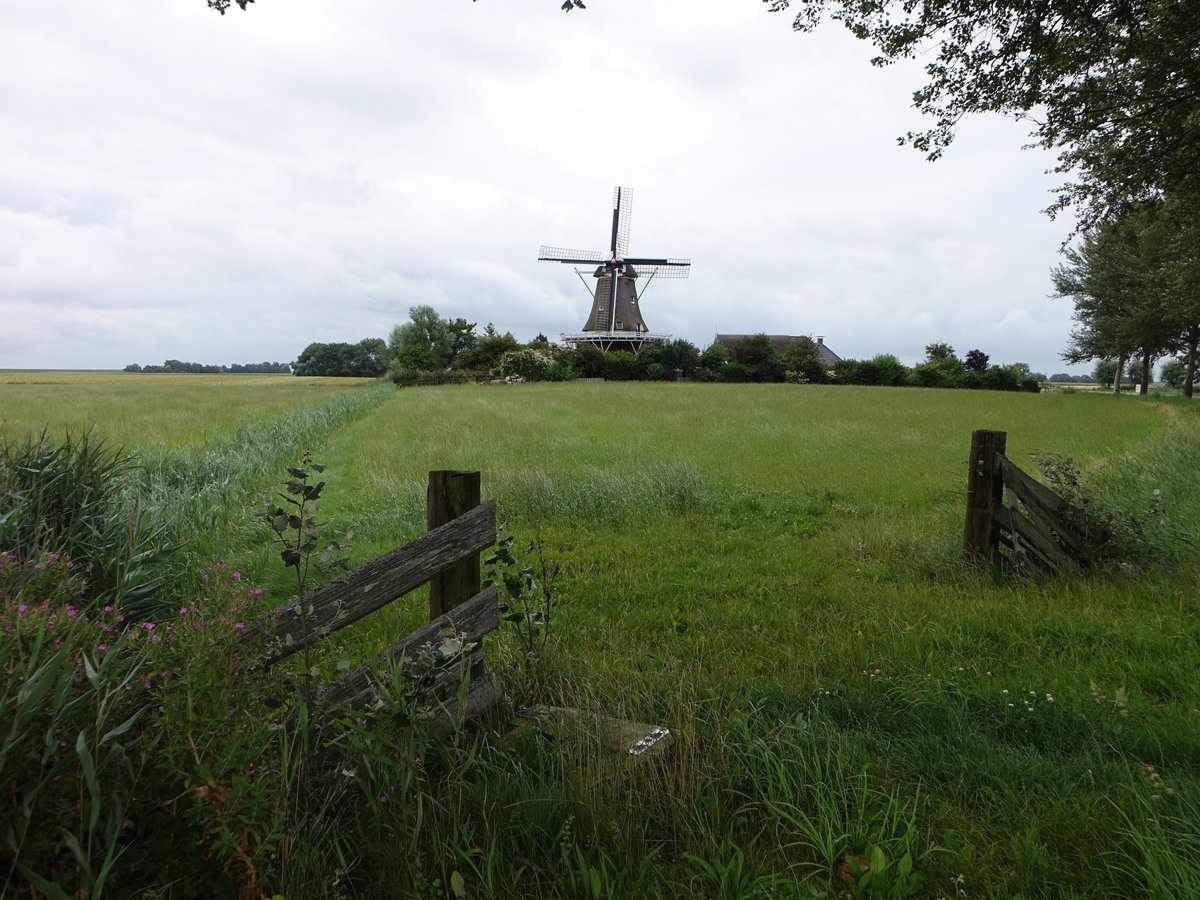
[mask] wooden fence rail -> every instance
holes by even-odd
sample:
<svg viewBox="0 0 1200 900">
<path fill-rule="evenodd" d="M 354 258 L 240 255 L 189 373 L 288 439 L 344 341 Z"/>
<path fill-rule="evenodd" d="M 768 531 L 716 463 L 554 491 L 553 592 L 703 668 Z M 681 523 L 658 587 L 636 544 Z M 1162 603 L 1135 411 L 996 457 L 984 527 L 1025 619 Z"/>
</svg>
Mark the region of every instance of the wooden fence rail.
<svg viewBox="0 0 1200 900">
<path fill-rule="evenodd" d="M 499 678 L 485 671 L 481 638 L 499 625 L 496 587 L 480 591 L 480 553 L 496 543 L 496 502 L 479 503 L 479 472 L 436 471 L 431 473 L 427 498 L 429 531 L 413 541 L 340 576 L 288 602 L 275 614 L 247 625 L 242 636 L 262 642 L 265 648 L 252 665 L 262 670 L 378 610 L 427 582 L 431 583 L 430 622 L 324 688 L 323 695 L 329 712 L 362 705 L 373 700 L 374 673 L 383 665 L 406 665 L 450 636 L 464 652 L 419 675 L 418 690 L 435 701 L 443 701 L 468 670 L 472 679 L 456 715 L 470 715 L 482 711 L 503 696 Z"/>
<path fill-rule="evenodd" d="M 972 433 L 967 490 L 967 510 L 964 531 L 964 556 L 971 561 L 1009 564 L 1028 574 L 1038 576 L 1069 573 L 1093 566 L 1099 561 L 1099 550 L 1106 537 L 1103 529 L 1088 514 L 1024 472 L 1005 456 L 1006 432 L 978 430 Z"/>
</svg>

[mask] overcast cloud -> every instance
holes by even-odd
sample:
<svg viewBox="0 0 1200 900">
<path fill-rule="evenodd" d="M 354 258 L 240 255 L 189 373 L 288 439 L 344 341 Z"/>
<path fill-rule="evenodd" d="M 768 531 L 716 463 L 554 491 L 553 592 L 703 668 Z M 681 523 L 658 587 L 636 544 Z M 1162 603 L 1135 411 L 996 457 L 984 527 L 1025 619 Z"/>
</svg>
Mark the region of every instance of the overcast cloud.
<svg viewBox="0 0 1200 900">
<path fill-rule="evenodd" d="M 870 50 L 832 22 L 815 35 L 793 34 L 790 17 L 770 14 L 759 0 L 593 0 L 586 11 L 560 12 L 556 0 L 264 0 L 221 17 L 197 0 L 128 4 L 42 0 L 10 5 L 0 30 L 0 368 L 119 368 L 128 363 L 292 361 L 309 342 L 385 337 L 416 303 L 529 338 L 581 329 L 591 298 L 569 267 L 536 262 L 540 244 L 601 250 L 607 247 L 613 185 L 634 188 L 630 252 L 693 259 L 692 278 L 653 283 L 641 303 L 648 327 L 707 346 L 715 332 L 812 334 L 846 358 L 889 352 L 912 364 L 932 340 L 985 351 L 996 362 L 1024 361 L 1046 373 L 1074 371 L 1058 360 L 1071 327 L 1069 302 L 1048 300 L 1049 274 L 1070 224 L 1041 214 L 1059 180 L 1046 153 L 1024 149 L 1026 128 L 998 117 L 967 120 L 948 156 L 933 165 L 894 139 L 928 124 L 909 107 L 920 66 L 870 67 Z"/>
</svg>

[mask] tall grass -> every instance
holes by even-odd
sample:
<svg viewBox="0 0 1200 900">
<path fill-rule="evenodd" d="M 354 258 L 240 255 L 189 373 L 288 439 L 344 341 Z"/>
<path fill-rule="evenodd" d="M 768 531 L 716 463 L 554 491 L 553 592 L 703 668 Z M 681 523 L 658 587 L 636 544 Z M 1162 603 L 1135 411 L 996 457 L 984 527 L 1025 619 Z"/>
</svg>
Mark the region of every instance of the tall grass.
<svg viewBox="0 0 1200 900">
<path fill-rule="evenodd" d="M 139 494 L 150 506 L 160 509 L 173 521 L 183 543 L 179 573 L 198 571 L 241 543 L 255 530 L 255 512 L 272 492 L 271 477 L 309 448 L 319 446 L 348 423 L 358 420 L 394 394 L 395 388 L 385 383 L 375 382 L 276 414 L 239 425 L 202 448 L 166 452 L 147 459 L 141 471 Z"/>
<path fill-rule="evenodd" d="M 170 523 L 154 505 L 141 499 L 131 485 L 140 471 L 137 456 L 85 436 L 53 441 L 45 434 L 0 447 L 0 554 L 25 565 L 10 567 L 10 572 L 37 573 L 38 559 L 46 554 L 76 567 L 79 596 L 73 600 L 84 608 L 144 604 L 163 586 L 162 565 L 176 549 Z"/>
<path fill-rule="evenodd" d="M 14 439 L 48 431 L 54 436 L 86 433 L 111 445 L 121 446 L 151 455 L 170 450 L 207 446 L 240 424 L 261 419 L 344 392 L 352 392 L 364 383 L 364 379 L 295 377 L 288 375 L 223 375 L 147 374 L 118 372 L 0 371 L 0 428 Z"/>
<path fill-rule="evenodd" d="M 959 564 L 965 457 L 972 428 L 1008 429 L 1011 457 L 1054 451 L 1073 456 L 1108 502 L 1134 506 L 1161 490 L 1161 523 L 1187 541 L 1200 513 L 1189 494 L 1198 429 L 1192 408 L 1080 394 L 1028 395 L 815 387 L 589 384 L 387 391 L 341 413 L 282 422 L 242 469 L 237 449 L 160 464 L 155 496 L 213 537 L 195 546 L 236 562 L 243 583 L 268 584 L 280 568 L 268 540 L 239 509 L 271 480 L 270 468 L 310 448 L 329 464 L 323 507 L 334 529 L 358 521 L 360 560 L 397 545 L 423 529 L 426 470 L 478 467 L 520 547 L 536 530 L 560 574 L 549 641 L 537 666 L 523 665 L 521 641 L 504 630 L 488 640 L 514 703 L 575 708 L 582 728 L 518 728 L 502 713 L 451 739 L 426 733 L 399 677 L 379 708 L 336 723 L 339 752 L 320 771 L 305 770 L 304 729 L 294 741 L 267 700 L 286 703 L 308 667 L 351 664 L 425 617 L 411 600 L 349 629 L 329 660 L 286 665 L 259 678 L 239 671 L 237 642 L 211 643 L 152 694 L 158 748 L 144 793 L 178 798 L 144 814 L 118 871 L 138 887 L 166 896 L 193 896 L 195 884 L 298 897 L 1188 897 L 1200 853 L 1194 822 L 1200 790 L 1200 632 L 1196 559 L 1178 553 L 1156 564 L 1036 584 Z M 674 742 L 662 757 L 615 755 L 593 725 L 601 715 L 669 726 Z"/>
</svg>

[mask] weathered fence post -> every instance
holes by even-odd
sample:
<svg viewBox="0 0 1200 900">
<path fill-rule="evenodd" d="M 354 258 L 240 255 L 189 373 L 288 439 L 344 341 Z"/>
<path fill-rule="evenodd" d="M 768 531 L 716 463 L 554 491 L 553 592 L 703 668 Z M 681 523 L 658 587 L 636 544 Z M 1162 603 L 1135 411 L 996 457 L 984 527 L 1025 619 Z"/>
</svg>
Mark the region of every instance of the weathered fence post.
<svg viewBox="0 0 1200 900">
<path fill-rule="evenodd" d="M 427 529 L 432 530 L 466 513 L 480 504 L 481 480 L 479 471 L 436 470 L 429 473 L 427 496 Z M 481 578 L 480 555 L 474 554 L 430 580 L 429 607 L 431 621 L 479 593 Z"/>
<path fill-rule="evenodd" d="M 963 553 L 966 560 L 991 562 L 996 559 L 999 532 L 996 523 L 996 512 L 1002 507 L 1004 486 L 1000 471 L 1000 458 L 1006 449 L 1006 432 L 983 430 L 976 430 L 972 434 L 967 487 L 967 512 L 965 521 Z"/>
</svg>

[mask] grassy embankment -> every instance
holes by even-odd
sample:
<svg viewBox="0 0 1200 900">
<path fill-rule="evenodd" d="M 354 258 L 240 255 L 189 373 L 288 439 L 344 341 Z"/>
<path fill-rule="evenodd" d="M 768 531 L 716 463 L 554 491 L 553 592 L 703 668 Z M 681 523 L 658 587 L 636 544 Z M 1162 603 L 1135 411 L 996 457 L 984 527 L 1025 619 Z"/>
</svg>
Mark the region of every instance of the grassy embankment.
<svg viewBox="0 0 1200 900">
<path fill-rule="evenodd" d="M 1055 451 L 1073 455 L 1114 500 L 1141 510 L 1160 489 L 1169 521 L 1195 538 L 1200 520 L 1192 484 L 1200 447 L 1192 408 L 1121 398 L 817 387 L 589 384 L 404 390 L 335 432 L 317 456 L 329 465 L 323 511 L 337 526 L 358 522 L 357 562 L 423 531 L 424 474 L 431 468 L 478 468 L 518 539 L 539 534 L 550 558 L 563 566 L 546 654 L 531 665 L 503 635 L 494 653 L 518 702 L 554 702 L 668 724 L 678 739 L 667 760 L 615 773 L 588 742 L 507 745 L 482 735 L 455 747 L 418 743 L 391 764 L 364 751 L 365 770 L 342 800 L 307 807 L 308 826 L 291 833 L 290 896 L 329 895 L 335 881 L 354 895 L 444 896 L 460 882 L 469 896 L 973 896 L 1190 896 L 1200 858 L 1195 556 L 1038 585 L 963 567 L 958 560 L 967 446 L 974 427 L 1008 430 L 1010 458 Z M 270 550 L 252 548 L 256 533 L 231 513 L 224 556 L 281 601 L 288 587 Z M 350 631 L 329 657 L 365 655 L 422 619 L 419 597 Z M 1177 545 L 1152 530 L 1145 545 L 1161 555 Z M 379 803 L 389 793 L 414 803 Z"/>
</svg>

